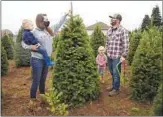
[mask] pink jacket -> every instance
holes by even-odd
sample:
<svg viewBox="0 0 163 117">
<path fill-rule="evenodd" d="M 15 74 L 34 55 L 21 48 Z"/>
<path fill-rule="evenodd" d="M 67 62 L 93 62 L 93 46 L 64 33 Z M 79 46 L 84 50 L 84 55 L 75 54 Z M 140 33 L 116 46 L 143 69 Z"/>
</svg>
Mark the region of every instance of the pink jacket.
<svg viewBox="0 0 163 117">
<path fill-rule="evenodd" d="M 99 68 L 100 67 L 106 68 L 107 58 L 105 54 L 103 55 L 98 54 L 96 58 L 96 62 Z"/>
</svg>

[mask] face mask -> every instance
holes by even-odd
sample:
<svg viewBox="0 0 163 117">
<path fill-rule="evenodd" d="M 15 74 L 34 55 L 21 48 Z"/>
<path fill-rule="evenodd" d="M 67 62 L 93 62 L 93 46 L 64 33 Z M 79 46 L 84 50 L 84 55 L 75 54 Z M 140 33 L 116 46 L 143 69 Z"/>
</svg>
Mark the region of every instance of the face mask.
<svg viewBox="0 0 163 117">
<path fill-rule="evenodd" d="M 45 27 L 47 27 L 51 24 L 50 23 L 48 20 L 47 16 L 43 16 L 43 20 Z"/>
<path fill-rule="evenodd" d="M 116 25 L 116 19 L 111 19 L 111 24 L 112 26 Z"/>
<path fill-rule="evenodd" d="M 44 23 L 45 27 L 47 27 L 51 24 L 49 23 L 51 22 L 47 21 L 45 22 Z"/>
</svg>

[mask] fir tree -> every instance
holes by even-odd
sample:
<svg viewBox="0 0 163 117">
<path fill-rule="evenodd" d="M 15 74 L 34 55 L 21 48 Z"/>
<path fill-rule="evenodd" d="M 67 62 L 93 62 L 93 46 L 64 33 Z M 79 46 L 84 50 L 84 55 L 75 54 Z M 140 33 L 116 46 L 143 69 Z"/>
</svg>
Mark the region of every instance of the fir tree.
<svg viewBox="0 0 163 117">
<path fill-rule="evenodd" d="M 3 46 L 1 44 L 1 76 L 3 76 L 7 74 L 8 70 L 8 64 L 7 55 L 5 50 Z"/>
<path fill-rule="evenodd" d="M 144 30 L 147 30 L 151 23 L 151 21 L 148 15 L 145 15 L 145 16 L 142 22 L 141 29 L 142 33 Z"/>
<path fill-rule="evenodd" d="M 73 16 L 68 20 L 64 26 L 62 31 L 61 32 L 60 41 L 58 42 L 56 60 L 56 65 L 54 71 L 53 79 L 53 83 L 54 87 L 58 93 L 62 91 L 62 95 L 60 100 L 70 106 L 75 106 L 83 104 L 89 101 L 97 98 L 99 94 L 99 80 L 97 72 L 97 69 L 94 56 L 91 48 L 89 42 L 89 38 L 82 20 L 79 16 Z"/>
<path fill-rule="evenodd" d="M 160 27 L 161 25 L 161 18 L 160 11 L 158 6 L 157 6 L 153 8 L 151 17 L 152 25 L 155 26 Z"/>
</svg>

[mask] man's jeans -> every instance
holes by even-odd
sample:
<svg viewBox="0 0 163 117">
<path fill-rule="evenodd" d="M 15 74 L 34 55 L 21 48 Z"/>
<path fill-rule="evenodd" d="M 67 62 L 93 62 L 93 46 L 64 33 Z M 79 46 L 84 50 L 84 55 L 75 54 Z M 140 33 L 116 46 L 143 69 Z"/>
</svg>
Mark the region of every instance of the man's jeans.
<svg viewBox="0 0 163 117">
<path fill-rule="evenodd" d="M 120 58 L 116 59 L 110 59 L 108 56 L 108 67 L 112 76 L 112 89 L 114 89 L 119 90 L 120 86 L 120 75 L 117 70 L 116 67 L 119 62 L 120 62 Z M 121 72 L 121 64 L 120 63 L 118 67 L 120 74 Z"/>
<path fill-rule="evenodd" d="M 36 98 L 36 94 L 38 86 L 39 86 L 39 88 L 40 94 L 44 94 L 45 92 L 45 83 L 48 71 L 48 66 L 46 65 L 44 60 L 35 58 L 33 57 L 31 57 L 32 74 L 32 83 L 30 91 L 30 97 L 32 98 Z"/>
</svg>

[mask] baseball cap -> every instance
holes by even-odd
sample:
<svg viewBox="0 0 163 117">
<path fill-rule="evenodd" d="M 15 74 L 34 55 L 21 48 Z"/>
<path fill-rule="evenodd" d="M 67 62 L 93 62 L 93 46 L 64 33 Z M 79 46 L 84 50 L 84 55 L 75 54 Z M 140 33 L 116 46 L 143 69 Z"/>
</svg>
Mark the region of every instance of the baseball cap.
<svg viewBox="0 0 163 117">
<path fill-rule="evenodd" d="M 119 14 L 115 14 L 112 16 L 108 16 L 111 18 L 118 19 L 120 22 L 122 20 L 122 16 Z"/>
</svg>

